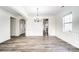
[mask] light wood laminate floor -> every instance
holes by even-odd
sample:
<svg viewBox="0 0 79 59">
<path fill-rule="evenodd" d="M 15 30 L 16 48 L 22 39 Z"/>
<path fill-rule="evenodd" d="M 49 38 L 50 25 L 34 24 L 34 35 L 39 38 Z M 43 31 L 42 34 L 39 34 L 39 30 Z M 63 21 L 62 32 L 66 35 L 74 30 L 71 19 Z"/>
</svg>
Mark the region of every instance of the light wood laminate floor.
<svg viewBox="0 0 79 59">
<path fill-rule="evenodd" d="M 78 49 L 67 43 L 56 37 L 17 37 L 13 38 L 0 44 L 0 51 L 9 52 L 79 52 L 79 49 Z"/>
</svg>

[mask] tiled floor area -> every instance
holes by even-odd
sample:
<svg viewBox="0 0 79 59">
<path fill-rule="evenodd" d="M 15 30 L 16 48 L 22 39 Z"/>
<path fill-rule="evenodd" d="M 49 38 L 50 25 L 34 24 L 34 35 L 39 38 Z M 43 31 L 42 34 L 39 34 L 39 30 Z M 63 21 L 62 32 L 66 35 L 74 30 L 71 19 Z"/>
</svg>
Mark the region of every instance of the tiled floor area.
<svg viewBox="0 0 79 59">
<path fill-rule="evenodd" d="M 5 53 L 5 51 L 14 52 L 77 52 L 78 51 L 79 53 L 79 49 L 76 48 L 65 42 L 61 40 L 56 37 L 19 37 L 17 38 L 12 38 L 11 40 L 5 41 L 5 42 L 0 44 L 0 51 L 4 51 Z"/>
</svg>

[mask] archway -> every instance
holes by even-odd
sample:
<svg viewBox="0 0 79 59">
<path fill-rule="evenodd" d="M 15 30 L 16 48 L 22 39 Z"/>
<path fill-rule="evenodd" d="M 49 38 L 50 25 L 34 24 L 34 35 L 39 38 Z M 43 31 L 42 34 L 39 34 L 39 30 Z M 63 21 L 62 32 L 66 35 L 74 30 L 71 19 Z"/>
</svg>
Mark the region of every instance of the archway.
<svg viewBox="0 0 79 59">
<path fill-rule="evenodd" d="M 19 26 L 20 32 L 20 36 L 25 36 L 25 20 L 24 19 L 20 19 L 20 28 Z"/>
</svg>

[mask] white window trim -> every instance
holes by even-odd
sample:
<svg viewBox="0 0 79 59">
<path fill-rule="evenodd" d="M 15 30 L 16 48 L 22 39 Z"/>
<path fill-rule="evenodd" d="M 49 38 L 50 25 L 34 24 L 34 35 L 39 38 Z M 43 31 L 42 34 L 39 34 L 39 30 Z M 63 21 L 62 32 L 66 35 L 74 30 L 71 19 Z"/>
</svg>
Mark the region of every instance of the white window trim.
<svg viewBox="0 0 79 59">
<path fill-rule="evenodd" d="M 72 26 L 72 21 L 70 22 L 64 22 L 64 18 L 63 21 L 63 32 L 72 32 L 72 27 L 71 30 L 66 30 L 65 27 L 66 24 L 71 24 L 71 28 Z M 63 18 L 73 13 L 71 12 L 63 16 Z"/>
</svg>

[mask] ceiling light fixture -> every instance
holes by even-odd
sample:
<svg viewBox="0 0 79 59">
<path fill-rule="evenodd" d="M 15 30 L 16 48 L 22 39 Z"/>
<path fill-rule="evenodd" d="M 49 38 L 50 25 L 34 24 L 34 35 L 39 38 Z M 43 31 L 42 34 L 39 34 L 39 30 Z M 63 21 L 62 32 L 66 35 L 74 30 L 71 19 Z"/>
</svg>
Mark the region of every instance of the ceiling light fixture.
<svg viewBox="0 0 79 59">
<path fill-rule="evenodd" d="M 38 12 L 39 8 L 35 9 L 37 10 L 36 15 L 35 19 L 34 17 L 34 22 L 39 22 L 40 21 L 39 18 L 39 13 Z"/>
</svg>

